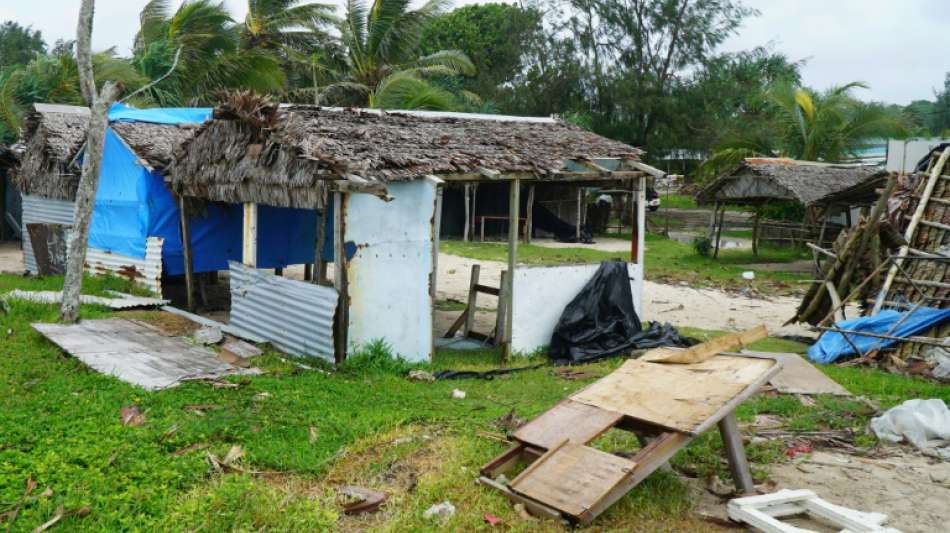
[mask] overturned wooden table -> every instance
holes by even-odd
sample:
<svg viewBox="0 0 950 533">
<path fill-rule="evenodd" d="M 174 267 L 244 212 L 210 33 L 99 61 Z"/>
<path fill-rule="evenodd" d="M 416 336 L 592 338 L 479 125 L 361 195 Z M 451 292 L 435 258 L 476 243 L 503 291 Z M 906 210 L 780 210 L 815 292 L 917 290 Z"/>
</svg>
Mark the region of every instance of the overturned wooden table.
<svg viewBox="0 0 950 533">
<path fill-rule="evenodd" d="M 535 514 L 586 524 L 590 522 L 702 433 L 717 424 L 737 488 L 742 492 L 753 492 L 754 486 L 735 417 L 735 409 L 779 371 L 781 364 L 773 358 L 735 354 L 710 355 L 699 363 L 671 364 L 654 362 L 676 352 L 662 349 L 653 351 L 642 359 L 626 361 L 620 368 L 572 395 L 517 430 L 513 435 L 514 445 L 482 468 L 480 482 L 500 491 Z M 612 427 L 635 432 L 644 444 L 632 458 L 627 459 L 586 446 Z M 521 462 L 531 463 L 506 485 L 495 480 L 502 474 L 510 471 Z"/>
</svg>

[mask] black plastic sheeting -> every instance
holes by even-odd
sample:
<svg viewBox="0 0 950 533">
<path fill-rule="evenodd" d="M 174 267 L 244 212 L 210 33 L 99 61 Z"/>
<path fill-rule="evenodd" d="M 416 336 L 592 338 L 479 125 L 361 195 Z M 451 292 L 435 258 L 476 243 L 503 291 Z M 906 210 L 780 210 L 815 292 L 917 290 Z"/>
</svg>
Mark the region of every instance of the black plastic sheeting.
<svg viewBox="0 0 950 533">
<path fill-rule="evenodd" d="M 646 349 L 664 346 L 690 346 L 690 342 L 680 336 L 670 324 L 651 323 L 645 331 L 634 308 L 629 275 L 626 262 L 602 262 L 598 270 L 581 291 L 566 307 L 555 329 L 548 351 L 549 358 L 559 362 L 577 363 L 594 361 L 637 349 Z"/>
</svg>

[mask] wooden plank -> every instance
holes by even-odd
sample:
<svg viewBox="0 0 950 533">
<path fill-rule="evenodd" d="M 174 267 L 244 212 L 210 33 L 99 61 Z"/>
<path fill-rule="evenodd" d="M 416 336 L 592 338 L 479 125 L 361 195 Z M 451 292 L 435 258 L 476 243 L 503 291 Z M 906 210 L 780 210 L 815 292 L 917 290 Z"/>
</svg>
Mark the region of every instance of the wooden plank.
<svg viewBox="0 0 950 533">
<path fill-rule="evenodd" d="M 781 367 L 773 359 L 730 356 L 717 356 L 700 363 L 674 365 L 653 363 L 639 360 L 628 360 L 617 370 L 571 396 L 572 400 L 619 413 L 662 427 L 699 435 L 730 411 L 720 412 L 727 406 L 736 404 L 736 398 L 744 399 L 769 378 Z"/>
<path fill-rule="evenodd" d="M 779 392 L 787 394 L 827 394 L 845 396 L 851 395 L 844 387 L 834 381 L 803 358 L 797 354 L 791 353 L 755 353 L 760 356 L 774 358 L 781 362 L 782 366 L 781 370 L 770 380 L 770 384 L 776 388 Z"/>
<path fill-rule="evenodd" d="M 500 289 L 496 311 L 495 336 L 495 346 L 501 346 L 505 342 L 505 330 L 508 295 L 508 275 L 507 271 L 502 271 L 500 278 Z"/>
<path fill-rule="evenodd" d="M 322 190 L 322 200 L 323 206 L 322 210 L 318 212 L 315 242 L 315 254 L 313 271 L 311 277 L 311 281 L 316 284 L 326 284 L 327 263 L 324 257 L 324 251 L 326 243 L 327 223 L 326 219 L 329 212 L 327 203 L 326 192 Z"/>
<path fill-rule="evenodd" d="M 738 426 L 734 411 L 729 413 L 718 422 L 719 429 L 724 447 L 724 451 L 732 473 L 736 488 L 743 493 L 753 493 L 755 489 L 748 461 L 743 446 L 741 433 Z"/>
<path fill-rule="evenodd" d="M 348 319 L 348 309 L 349 305 L 348 297 L 347 262 L 345 254 L 345 206 L 346 198 L 343 193 L 335 192 L 333 196 L 333 217 L 334 272 L 334 286 L 338 293 L 338 302 L 334 326 L 334 334 L 335 362 L 340 363 L 346 359 L 347 347 Z"/>
<path fill-rule="evenodd" d="M 541 503 L 517 494 L 507 487 L 485 476 L 481 476 L 478 481 L 482 484 L 490 487 L 500 492 L 513 502 L 523 504 L 529 512 L 533 515 L 560 521 L 564 520 L 563 519 L 560 512 Z"/>
<path fill-rule="evenodd" d="M 474 326 L 476 309 L 477 309 L 477 292 L 476 288 L 479 284 L 480 270 L 480 265 L 474 264 L 471 269 L 470 286 L 466 310 L 466 318 L 463 331 L 463 336 L 467 338 L 472 331 Z"/>
<path fill-rule="evenodd" d="M 474 291 L 481 293 L 495 296 L 499 296 L 500 292 L 500 288 L 497 288 L 479 284 L 474 287 Z"/>
<path fill-rule="evenodd" d="M 480 469 L 480 473 L 485 476 L 493 477 L 506 472 L 513 468 L 521 458 L 525 449 L 525 444 L 518 443 L 501 453 Z"/>
<path fill-rule="evenodd" d="M 526 217 L 524 238 L 524 242 L 527 244 L 531 243 L 533 228 L 533 209 L 535 198 L 535 185 L 531 184 L 528 188 L 528 196 L 526 206 Z"/>
<path fill-rule="evenodd" d="M 574 443 L 586 444 L 592 441 L 612 427 L 623 418 L 622 414 L 566 399 L 520 428 L 512 436 L 517 440 L 527 444 L 549 449 L 565 438 Z"/>
<path fill-rule="evenodd" d="M 575 229 L 576 231 L 575 238 L 579 240 L 581 236 L 582 218 L 582 206 L 583 190 L 582 186 L 577 188 L 576 209 L 576 216 Z"/>
<path fill-rule="evenodd" d="M 471 217 L 470 208 L 470 196 L 471 192 L 470 189 L 471 185 L 468 183 L 463 184 L 464 192 L 464 210 L 465 218 L 463 228 L 463 242 L 468 242 L 469 239 Z"/>
<path fill-rule="evenodd" d="M 565 442 L 533 463 L 510 483 L 510 488 L 516 492 L 579 520 L 586 520 L 590 508 L 602 500 L 617 486 L 632 474 L 636 466 L 635 462 L 587 446 Z"/>
<path fill-rule="evenodd" d="M 837 320 L 846 320 L 845 308 L 838 294 L 837 289 L 832 281 L 826 279 L 825 283 L 825 287 L 828 292 L 832 304 L 832 308 L 837 310 Z"/>
<path fill-rule="evenodd" d="M 470 309 L 466 308 L 453 323 L 447 331 L 443 336 L 443 338 L 452 338 L 461 327 L 466 323 L 469 314 L 469 310 Z"/>
<path fill-rule="evenodd" d="M 670 363 L 685 364 L 702 362 L 720 353 L 739 349 L 768 336 L 766 325 L 760 325 L 743 332 L 730 334 L 696 345 L 681 351 L 662 348 L 652 350 L 643 355 L 639 360 L 660 363 Z"/>
</svg>

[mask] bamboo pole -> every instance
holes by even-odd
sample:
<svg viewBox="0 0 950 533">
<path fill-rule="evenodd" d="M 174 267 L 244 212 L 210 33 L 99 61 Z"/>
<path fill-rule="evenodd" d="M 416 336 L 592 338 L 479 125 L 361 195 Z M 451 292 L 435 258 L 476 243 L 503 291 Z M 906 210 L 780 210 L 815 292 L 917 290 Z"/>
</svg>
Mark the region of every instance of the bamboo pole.
<svg viewBox="0 0 950 533">
<path fill-rule="evenodd" d="M 180 195 L 179 201 L 181 238 L 183 249 L 188 310 L 194 312 L 195 308 L 194 299 L 194 284 L 193 259 L 190 226 L 190 222 L 186 212 L 185 197 Z"/>
<path fill-rule="evenodd" d="M 517 260 L 518 238 L 518 223 L 520 207 L 520 179 L 513 179 L 510 184 L 509 205 L 509 229 L 508 242 L 509 246 L 508 255 L 508 271 L 505 301 L 506 312 L 505 329 L 505 339 L 503 351 L 503 356 L 506 361 L 510 359 L 512 352 L 511 346 L 513 327 L 513 282 Z"/>
</svg>

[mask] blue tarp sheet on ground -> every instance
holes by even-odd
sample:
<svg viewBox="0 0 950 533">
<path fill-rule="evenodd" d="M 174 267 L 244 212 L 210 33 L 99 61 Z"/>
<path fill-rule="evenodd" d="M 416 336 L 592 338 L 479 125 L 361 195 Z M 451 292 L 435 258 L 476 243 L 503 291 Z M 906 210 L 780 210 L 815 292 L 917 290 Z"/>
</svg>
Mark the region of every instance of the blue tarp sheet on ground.
<svg viewBox="0 0 950 533">
<path fill-rule="evenodd" d="M 914 311 L 900 312 L 893 310 L 885 310 L 873 316 L 856 318 L 839 322 L 835 326 L 840 329 L 903 337 L 915 335 L 950 320 L 950 309 L 939 309 L 922 307 Z M 841 333 L 826 331 L 816 343 L 808 349 L 808 356 L 813 361 L 825 364 L 832 363 L 845 356 L 858 355 Z M 884 348 L 894 345 L 897 341 L 852 334 L 848 334 L 848 338 L 863 354 L 870 350 Z M 908 314 L 907 318 L 900 323 L 894 331 L 890 332 L 891 328 Z"/>
<path fill-rule="evenodd" d="M 168 275 L 184 274 L 183 250 L 180 232 L 180 217 L 177 203 L 159 173 L 151 171 L 139 163 L 139 158 L 110 127 L 106 136 L 100 180 L 90 230 L 89 244 L 95 248 L 135 258 L 145 258 L 146 237 L 161 237 L 165 240 L 162 248 L 163 270 Z M 313 262 L 317 212 L 313 210 L 282 208 L 260 205 L 258 212 L 258 267 L 273 268 Z M 242 205 L 210 202 L 201 214 L 190 217 L 195 272 L 204 272 L 228 269 L 228 260 L 241 260 L 243 213 Z M 200 123 L 210 117 L 211 108 L 185 108 L 137 109 L 118 104 L 110 110 L 110 121 L 136 121 L 163 124 L 179 124 Z M 332 230 L 327 237 L 327 250 L 332 250 Z"/>
</svg>

